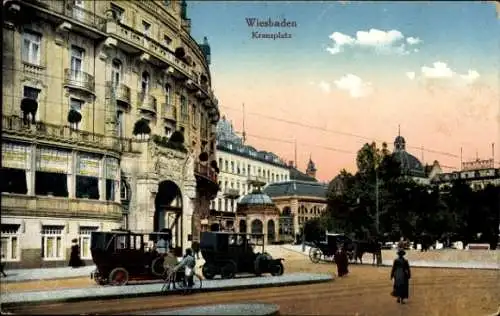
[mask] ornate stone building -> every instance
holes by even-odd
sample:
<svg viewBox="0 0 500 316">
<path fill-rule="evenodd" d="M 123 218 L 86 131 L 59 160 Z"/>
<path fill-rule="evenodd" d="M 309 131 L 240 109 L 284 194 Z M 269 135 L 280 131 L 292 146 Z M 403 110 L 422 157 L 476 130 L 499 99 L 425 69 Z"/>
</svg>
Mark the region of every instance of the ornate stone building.
<svg viewBox="0 0 500 316">
<path fill-rule="evenodd" d="M 494 168 L 494 159 L 475 159 L 477 160 L 462 163 L 462 169 L 458 171 L 446 173 L 440 173 L 433 176 L 431 180 L 431 184 L 437 185 L 440 189 L 447 190 L 452 185 L 453 181 L 461 180 L 470 185 L 473 190 L 479 190 L 483 189 L 488 185 L 500 186 L 500 168 Z"/>
<path fill-rule="evenodd" d="M 221 225 L 225 229 L 231 229 L 235 223 L 235 212 L 237 208 L 237 203 L 242 199 L 244 195 L 251 193 L 255 188 L 260 187 L 268 183 L 280 182 L 289 180 L 290 176 L 290 172 L 289 168 L 283 160 L 273 153 L 264 151 L 258 151 L 254 147 L 244 144 L 244 139 L 236 134 L 230 121 L 223 116 L 217 125 L 217 152 L 218 164 L 220 169 L 219 180 L 220 191 L 217 196 L 212 202 L 211 208 L 212 212 L 212 216 L 205 221 L 207 229 L 218 230 Z"/>
<path fill-rule="evenodd" d="M 327 184 L 320 183 L 315 179 L 316 169 L 314 162 L 310 158 L 305 174 L 290 165 L 290 180 L 283 182 L 270 184 L 265 187 L 263 192 L 272 198 L 279 211 L 279 229 L 278 233 L 282 241 L 293 241 L 307 220 L 318 217 L 326 210 L 327 204 Z"/>
<path fill-rule="evenodd" d="M 199 238 L 200 220 L 218 190 L 215 151 L 215 128 L 219 118 L 218 102 L 211 88 L 209 43 L 198 44 L 191 36 L 186 1 L 167 1 L 5 0 L 3 32 L 2 159 L 2 240 L 2 260 L 8 268 L 60 266 L 66 265 L 72 238 L 79 239 L 83 260 L 90 260 L 89 242 L 91 231 L 121 228 L 149 231 L 171 227 L 174 237 L 174 245 L 182 249 L 190 246 L 190 240 Z"/>
</svg>

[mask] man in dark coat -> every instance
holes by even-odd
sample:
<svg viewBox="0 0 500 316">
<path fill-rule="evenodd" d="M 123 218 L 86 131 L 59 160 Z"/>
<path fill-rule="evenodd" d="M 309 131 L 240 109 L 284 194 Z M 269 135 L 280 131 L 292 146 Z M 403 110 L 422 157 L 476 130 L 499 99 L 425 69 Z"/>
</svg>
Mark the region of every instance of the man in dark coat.
<svg viewBox="0 0 500 316">
<path fill-rule="evenodd" d="M 409 281 L 411 277 L 411 273 L 409 263 L 404 257 L 405 253 L 406 254 L 404 250 L 400 249 L 397 254 L 398 254 L 398 258 L 394 260 L 391 272 L 391 280 L 394 280 L 392 296 L 397 297 L 397 302 L 403 304 L 405 299 L 408 299 L 409 295 Z"/>
<path fill-rule="evenodd" d="M 71 248 L 70 258 L 69 262 L 69 266 L 75 268 L 83 266 L 83 263 L 80 256 L 80 248 L 77 242 L 79 241 L 77 239 L 73 239 L 72 242 L 73 244 Z"/>
</svg>

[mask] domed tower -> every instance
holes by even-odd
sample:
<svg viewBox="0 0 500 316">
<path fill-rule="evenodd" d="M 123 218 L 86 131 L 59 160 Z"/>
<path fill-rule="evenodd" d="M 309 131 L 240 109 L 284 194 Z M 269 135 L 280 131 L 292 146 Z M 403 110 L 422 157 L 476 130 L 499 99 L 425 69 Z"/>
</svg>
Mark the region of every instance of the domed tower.
<svg viewBox="0 0 500 316">
<path fill-rule="evenodd" d="M 400 135 L 400 131 L 398 127 L 398 135 L 395 139 L 394 144 L 394 150 L 393 155 L 400 164 L 402 174 L 404 175 L 416 177 L 424 177 L 425 173 L 424 168 L 421 162 L 414 156 L 406 151 L 406 142 L 404 138 Z"/>
<path fill-rule="evenodd" d="M 314 178 L 316 177 L 316 173 L 317 169 L 316 170 L 315 164 L 310 157 L 307 167 L 306 172 L 307 175 Z"/>
<path fill-rule="evenodd" d="M 400 134 L 400 128 L 398 125 L 398 135 L 395 139 L 394 144 L 394 151 L 405 151 L 406 149 L 406 142 L 404 138 Z"/>
</svg>

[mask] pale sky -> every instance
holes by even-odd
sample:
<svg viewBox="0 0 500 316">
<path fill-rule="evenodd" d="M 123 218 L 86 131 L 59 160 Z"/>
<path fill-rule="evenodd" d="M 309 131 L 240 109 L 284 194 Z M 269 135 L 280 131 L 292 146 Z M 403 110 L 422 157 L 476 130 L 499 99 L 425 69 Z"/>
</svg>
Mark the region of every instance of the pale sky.
<svg viewBox="0 0 500 316">
<path fill-rule="evenodd" d="M 188 17 L 192 19 L 192 36 L 200 42 L 206 35 L 211 45 L 212 57 L 211 71 L 214 89 L 222 111 L 240 132 L 242 128 L 242 102 L 246 109 L 245 124 L 249 144 L 261 150 L 272 151 L 288 160 L 294 160 L 294 139 L 297 143 L 299 168 L 304 170 L 310 155 L 317 164 L 319 180 L 329 181 L 343 168 L 355 172 L 355 153 L 367 140 L 387 141 L 391 150 L 400 124 L 410 152 L 425 163 L 432 163 L 436 158 L 443 166 L 460 167 L 460 148 L 463 148 L 463 161 L 478 158 L 489 159 L 492 155 L 492 143 L 496 142 L 495 161 L 500 161 L 500 106 L 499 101 L 500 27 L 494 4 L 479 2 L 407 2 L 355 2 L 344 4 L 333 2 L 202 2 L 188 1 Z M 247 25 L 246 18 L 296 21 L 298 27 L 253 28 Z M 254 31 L 262 33 L 288 32 L 292 38 L 274 39 L 251 38 Z M 302 126 L 289 124 L 284 121 L 299 122 Z"/>
</svg>

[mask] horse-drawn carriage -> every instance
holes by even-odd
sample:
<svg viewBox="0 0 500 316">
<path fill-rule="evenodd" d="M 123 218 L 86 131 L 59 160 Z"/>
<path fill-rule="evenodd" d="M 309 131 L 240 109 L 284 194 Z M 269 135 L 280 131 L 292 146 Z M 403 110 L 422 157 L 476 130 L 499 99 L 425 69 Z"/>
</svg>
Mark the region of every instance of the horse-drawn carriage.
<svg viewBox="0 0 500 316">
<path fill-rule="evenodd" d="M 353 241 L 348 237 L 342 234 L 326 233 L 326 240 L 320 240 L 312 241 L 312 245 L 309 252 L 309 256 L 310 260 L 314 263 L 318 263 L 322 260 L 334 260 L 334 256 L 340 246 L 344 247 L 350 261 L 354 260 L 354 254 L 355 246 Z"/>
<path fill-rule="evenodd" d="M 153 248 L 147 249 L 146 244 L 147 239 L 153 243 L 162 238 L 166 241 L 171 241 L 171 235 L 170 231 L 145 233 L 134 233 L 130 231 L 117 230 L 108 232 L 92 232 L 91 239 L 91 252 L 93 260 L 96 266 L 96 270 L 91 274 L 91 278 L 98 284 L 124 285 L 133 280 L 141 280 L 162 279 L 164 275 L 163 259 L 162 255 Z"/>
<path fill-rule="evenodd" d="M 283 258 L 274 259 L 268 253 L 264 252 L 264 234 L 255 234 L 224 232 L 205 232 L 201 233 L 200 249 L 205 262 L 202 269 L 203 276 L 207 279 L 212 279 L 217 275 L 221 275 L 222 278 L 227 279 L 233 278 L 237 273 L 251 273 L 259 276 L 264 273 L 271 273 L 273 276 L 282 275 L 284 271 L 283 263 Z M 253 247 L 261 246 L 261 253 L 255 253 Z"/>
</svg>

